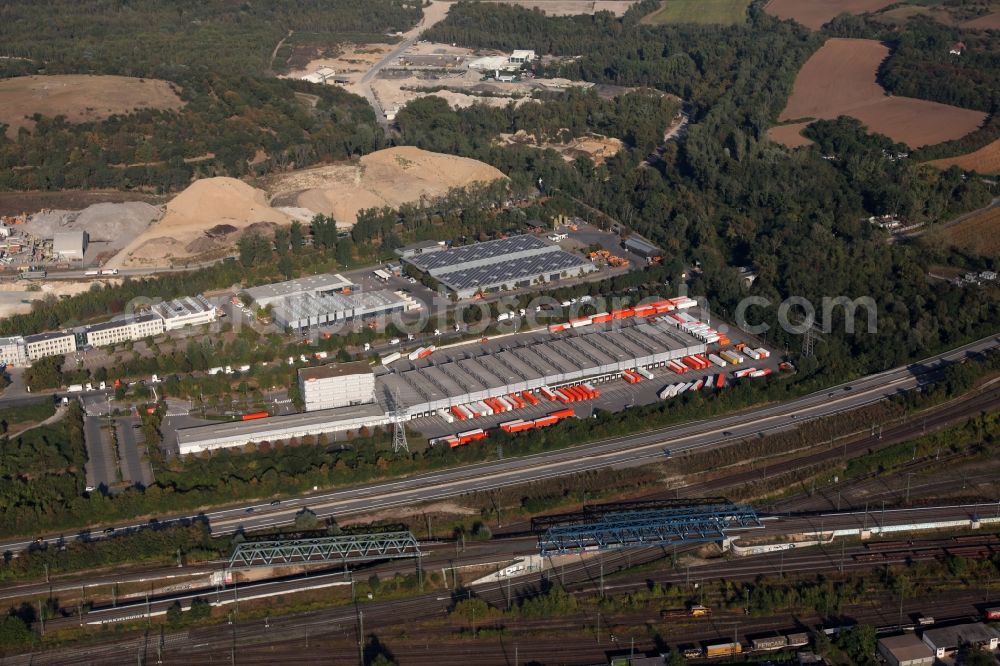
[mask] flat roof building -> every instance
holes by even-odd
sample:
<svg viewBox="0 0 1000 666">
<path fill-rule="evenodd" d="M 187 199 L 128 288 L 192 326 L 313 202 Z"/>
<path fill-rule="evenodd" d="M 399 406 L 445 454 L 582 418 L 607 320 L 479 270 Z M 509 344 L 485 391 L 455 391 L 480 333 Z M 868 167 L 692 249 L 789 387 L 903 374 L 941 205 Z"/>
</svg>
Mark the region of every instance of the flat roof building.
<svg viewBox="0 0 1000 666">
<path fill-rule="evenodd" d="M 563 250 L 557 245 L 533 235 L 524 235 L 454 248 L 443 251 L 411 256 L 403 260 L 429 275 L 456 293 L 459 298 L 466 298 L 484 292 L 524 288 L 536 284 L 574 277 L 598 270 L 592 262 Z"/>
<path fill-rule="evenodd" d="M 14 336 L 0 338 L 0 363 L 6 366 L 11 366 L 18 367 L 28 365 L 29 360 L 28 358 L 25 339 L 21 336 Z"/>
<path fill-rule="evenodd" d="M 417 302 L 398 293 L 385 290 L 369 291 L 371 292 L 302 294 L 287 297 L 271 303 L 275 323 L 281 327 L 301 330 L 309 327 L 337 324 L 349 321 L 406 311 L 418 306 Z"/>
<path fill-rule="evenodd" d="M 74 353 L 77 349 L 76 338 L 72 332 L 66 331 L 50 332 L 24 337 L 28 360 L 36 360 L 44 357 Z"/>
<path fill-rule="evenodd" d="M 365 361 L 343 363 L 336 363 L 313 367 L 298 369 L 298 379 L 301 393 L 307 412 L 372 403 L 375 403 L 375 382 L 372 367 Z"/>
<path fill-rule="evenodd" d="M 324 273 L 282 282 L 268 284 L 249 288 L 244 291 L 252 302 L 260 309 L 290 297 L 331 293 L 353 288 L 354 284 L 339 274 L 329 273 Z"/>
<path fill-rule="evenodd" d="M 163 319 L 165 331 L 172 331 L 188 326 L 202 325 L 214 322 L 217 316 L 216 309 L 204 296 L 199 295 L 195 297 L 181 297 L 168 302 L 163 302 L 155 304 L 151 307 L 151 311 Z"/>
<path fill-rule="evenodd" d="M 56 232 L 53 237 L 53 254 L 59 259 L 75 261 L 82 261 L 89 243 L 89 237 L 86 231 Z"/>
<path fill-rule="evenodd" d="M 396 249 L 395 253 L 404 259 L 424 254 L 441 251 L 447 248 L 445 241 L 426 240 L 410 244 Z"/>
<path fill-rule="evenodd" d="M 632 235 L 624 241 L 623 246 L 628 250 L 649 261 L 657 258 L 662 257 L 662 250 L 656 246 L 642 238 L 636 235 Z"/>
<path fill-rule="evenodd" d="M 669 361 L 705 351 L 705 345 L 665 320 L 650 322 L 644 319 L 614 330 L 593 326 L 570 330 L 555 336 L 541 330 L 505 337 L 502 343 L 472 344 L 437 351 L 417 361 L 400 360 L 390 368 L 372 369 L 365 361 L 301 369 L 298 377 L 307 412 L 303 414 L 247 422 L 254 425 L 226 424 L 195 427 L 178 432 L 181 454 L 214 448 L 242 446 L 252 441 L 275 440 L 298 436 L 388 424 L 396 407 L 408 420 L 488 398 L 504 396 L 519 392 L 620 376 L 624 369 L 662 367 Z M 328 406 L 355 402 L 364 404 L 332 408 Z M 357 421 L 360 413 L 368 414 L 368 420 Z M 337 421 L 346 413 L 347 424 Z M 337 409 L 365 410 L 341 412 Z"/>
<path fill-rule="evenodd" d="M 514 50 L 509 57 L 509 62 L 513 64 L 523 64 L 531 62 L 536 59 L 536 53 L 532 50 Z"/>
<path fill-rule="evenodd" d="M 935 656 L 929 647 L 914 635 L 910 633 L 886 638 L 878 639 L 877 651 L 890 666 L 931 666 L 935 660 Z"/>
<path fill-rule="evenodd" d="M 78 338 L 78 345 L 87 345 L 95 347 L 112 345 L 130 341 L 135 341 L 161 334 L 165 331 L 164 319 L 156 313 L 148 313 L 83 327 Z"/>
<path fill-rule="evenodd" d="M 248 421 L 235 421 L 180 429 L 176 432 L 179 454 L 184 455 L 226 448 L 239 447 L 252 443 L 271 442 L 357 430 L 363 427 L 369 428 L 390 423 L 390 419 L 376 403 L 292 415 L 272 417 Z"/>
<path fill-rule="evenodd" d="M 941 658 L 958 651 L 960 647 L 967 644 L 979 649 L 996 650 L 1000 636 L 994 629 L 980 622 L 976 622 L 925 630 L 922 635 L 922 640 L 934 653 L 936 657 Z"/>
</svg>

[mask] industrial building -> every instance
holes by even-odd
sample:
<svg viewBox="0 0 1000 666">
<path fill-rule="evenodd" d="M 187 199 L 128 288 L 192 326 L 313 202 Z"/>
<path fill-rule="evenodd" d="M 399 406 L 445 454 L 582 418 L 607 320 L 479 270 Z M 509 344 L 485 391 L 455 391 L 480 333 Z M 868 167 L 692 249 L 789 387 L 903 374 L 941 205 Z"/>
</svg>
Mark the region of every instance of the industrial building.
<svg viewBox="0 0 1000 666">
<path fill-rule="evenodd" d="M 935 661 L 935 656 L 929 647 L 913 634 L 909 633 L 901 635 L 879 639 L 877 647 L 878 652 L 889 666 L 931 666 Z"/>
<path fill-rule="evenodd" d="M 420 307 L 419 303 L 401 293 L 383 290 L 365 292 L 318 294 L 305 294 L 288 297 L 272 305 L 272 314 L 277 325 L 286 328 L 299 330 L 317 326 L 337 324 L 355 320 L 406 311 Z"/>
<path fill-rule="evenodd" d="M 28 364 L 28 358 L 25 339 L 21 336 L 13 336 L 0 338 L 0 362 L 5 366 L 9 366 L 20 367 Z"/>
<path fill-rule="evenodd" d="M 194 297 L 184 297 L 165 302 L 154 304 L 150 311 L 163 319 L 165 331 L 172 331 L 183 327 L 207 324 L 216 320 L 217 316 L 216 308 L 202 295 Z"/>
<path fill-rule="evenodd" d="M 53 239 L 53 253 L 57 259 L 73 261 L 82 261 L 89 243 L 89 237 L 86 231 L 71 231 L 55 233 Z"/>
<path fill-rule="evenodd" d="M 662 250 L 656 246 L 642 238 L 636 235 L 632 235 L 624 241 L 623 245 L 625 249 L 643 258 L 649 263 L 662 259 Z"/>
<path fill-rule="evenodd" d="M 75 334 L 69 331 L 61 331 L 59 332 L 49 332 L 35 335 L 25 336 L 26 353 L 29 360 L 35 360 L 49 356 L 71 354 L 77 350 Z"/>
<path fill-rule="evenodd" d="M 534 284 L 575 277 L 598 270 L 592 262 L 563 250 L 557 245 L 535 236 L 523 235 L 505 239 L 463 246 L 442 251 L 411 256 L 403 260 L 418 270 L 429 275 L 451 290 L 460 298 L 472 297 L 478 293 L 528 287 Z"/>
<path fill-rule="evenodd" d="M 353 289 L 355 285 L 340 274 L 330 273 L 324 273 L 287 281 L 268 284 L 249 288 L 243 291 L 248 298 L 257 308 L 261 309 L 271 305 L 279 304 L 286 299 L 300 296 L 328 294 L 341 292 Z"/>
<path fill-rule="evenodd" d="M 395 250 L 395 253 L 403 259 L 408 259 L 423 254 L 427 254 L 441 251 L 446 249 L 447 245 L 444 241 L 425 240 L 404 246 Z"/>
<path fill-rule="evenodd" d="M 331 364 L 315 367 L 301 368 L 298 372 L 298 381 L 306 412 L 371 403 L 375 403 L 375 382 L 372 368 L 367 362 L 358 361 L 347 363 Z"/>
<path fill-rule="evenodd" d="M 77 333 L 77 343 L 78 347 L 89 346 L 96 347 L 112 345 L 130 341 L 135 341 L 161 334 L 165 331 L 164 320 L 158 314 L 149 313 L 83 327 Z"/>
<path fill-rule="evenodd" d="M 668 322 L 641 318 L 608 330 L 595 326 L 570 329 L 556 335 L 538 331 L 505 338 L 502 350 L 487 352 L 474 343 L 438 350 L 422 359 L 394 364 L 392 370 L 381 366 L 374 372 L 363 362 L 302 369 L 299 377 L 308 414 L 218 425 L 194 427 L 179 431 L 178 440 L 181 454 L 211 449 L 242 446 L 251 442 L 273 441 L 323 432 L 336 432 L 391 423 L 390 415 L 397 407 L 405 420 L 427 416 L 438 410 L 517 392 L 620 377 L 626 369 L 660 367 L 683 357 L 706 352 L 706 345 Z M 373 391 L 376 402 L 352 407 L 323 408 L 350 400 L 367 400 Z M 312 398 L 310 384 L 320 391 Z M 351 383 L 350 390 L 338 385 Z"/>
<path fill-rule="evenodd" d="M 958 651 L 961 646 L 968 645 L 978 649 L 996 650 L 1000 636 L 996 630 L 980 622 L 974 622 L 925 630 L 922 635 L 922 640 L 933 652 L 937 658 L 943 658 Z"/>
<path fill-rule="evenodd" d="M 370 428 L 390 423 L 390 419 L 376 403 L 313 412 L 248 421 L 235 421 L 181 429 L 177 430 L 177 442 L 180 455 L 185 455 L 225 448 L 241 447 L 251 442 L 255 443 L 281 441 L 358 430 L 363 427 Z"/>
</svg>

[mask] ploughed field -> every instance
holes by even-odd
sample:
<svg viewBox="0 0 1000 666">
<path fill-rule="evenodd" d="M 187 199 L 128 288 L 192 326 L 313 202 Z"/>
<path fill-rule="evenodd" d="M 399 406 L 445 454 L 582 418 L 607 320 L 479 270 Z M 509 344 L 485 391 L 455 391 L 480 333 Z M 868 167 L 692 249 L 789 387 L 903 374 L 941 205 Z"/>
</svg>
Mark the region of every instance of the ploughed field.
<svg viewBox="0 0 1000 666">
<path fill-rule="evenodd" d="M 963 170 L 976 171 L 982 174 L 1000 175 L 1000 138 L 973 152 L 953 157 L 931 160 L 928 164 L 944 169 L 956 166 Z"/>
<path fill-rule="evenodd" d="M 781 19 L 792 19 L 814 30 L 818 30 L 825 24 L 841 13 L 858 14 L 869 12 L 874 12 L 897 2 L 899 0 L 771 0 L 765 7 L 766 12 Z"/>
<path fill-rule="evenodd" d="M 778 121 L 834 119 L 842 115 L 854 117 L 866 125 L 870 132 L 883 134 L 894 140 L 915 148 L 960 138 L 977 129 L 987 117 L 985 113 L 914 98 L 888 96 L 876 79 L 879 66 L 889 55 L 888 46 L 873 40 L 835 38 L 828 40 L 805 64 L 798 74 L 791 96 Z"/>
</svg>

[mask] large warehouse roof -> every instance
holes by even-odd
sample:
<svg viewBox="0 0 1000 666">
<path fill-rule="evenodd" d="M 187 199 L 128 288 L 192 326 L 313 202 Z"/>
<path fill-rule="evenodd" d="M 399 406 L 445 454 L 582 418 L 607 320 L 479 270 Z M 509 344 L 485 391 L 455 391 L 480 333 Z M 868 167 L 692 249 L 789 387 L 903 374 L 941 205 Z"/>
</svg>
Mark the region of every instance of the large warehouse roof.
<svg viewBox="0 0 1000 666">
<path fill-rule="evenodd" d="M 596 270 L 591 262 L 562 250 L 559 246 L 532 235 L 522 235 L 505 239 L 470 245 L 432 253 L 406 257 L 407 261 L 457 292 L 472 292 L 480 288 L 487 289 L 502 285 L 512 285 L 537 278 L 546 279 L 554 274 L 587 272 Z"/>
<path fill-rule="evenodd" d="M 352 283 L 340 274 L 326 273 L 288 281 L 263 285 L 246 289 L 245 293 L 261 308 L 276 300 L 293 296 L 311 293 L 319 293 L 351 287 Z"/>
</svg>

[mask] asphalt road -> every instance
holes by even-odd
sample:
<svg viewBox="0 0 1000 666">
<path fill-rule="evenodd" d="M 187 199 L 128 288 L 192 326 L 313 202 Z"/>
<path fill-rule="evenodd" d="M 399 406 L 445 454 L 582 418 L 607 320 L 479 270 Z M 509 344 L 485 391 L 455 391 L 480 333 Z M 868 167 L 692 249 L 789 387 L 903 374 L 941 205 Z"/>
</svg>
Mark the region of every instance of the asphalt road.
<svg viewBox="0 0 1000 666">
<path fill-rule="evenodd" d="M 779 430 L 801 422 L 856 408 L 911 389 L 926 381 L 929 374 L 951 362 L 1000 345 L 1000 336 L 992 336 L 911 365 L 890 370 L 782 403 L 770 405 L 728 416 L 659 429 L 645 433 L 595 442 L 568 449 L 522 457 L 486 462 L 384 482 L 286 500 L 276 507 L 265 503 L 248 503 L 203 514 L 209 521 L 215 534 L 226 534 L 242 529 L 250 530 L 291 523 L 299 510 L 306 505 L 319 516 L 343 516 L 460 495 L 470 492 L 526 483 L 598 468 L 638 466 L 663 457 L 663 448 L 670 448 L 674 456 L 766 431 Z M 0 544 L 0 551 L 19 551 L 31 545 L 32 541 L 10 540 Z M 144 523 L 129 523 L 115 528 L 140 529 Z M 52 536 L 45 540 L 55 544 L 62 537 Z M 187 516 L 160 516 L 161 521 Z"/>
</svg>

